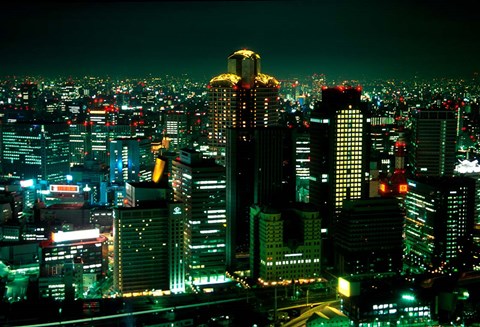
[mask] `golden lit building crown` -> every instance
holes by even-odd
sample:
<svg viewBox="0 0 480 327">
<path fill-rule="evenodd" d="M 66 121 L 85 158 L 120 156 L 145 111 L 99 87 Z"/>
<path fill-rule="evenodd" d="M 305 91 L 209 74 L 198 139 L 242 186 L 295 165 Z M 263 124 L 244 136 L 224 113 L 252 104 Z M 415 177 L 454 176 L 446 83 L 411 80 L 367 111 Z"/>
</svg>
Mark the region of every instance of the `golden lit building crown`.
<svg viewBox="0 0 480 327">
<path fill-rule="evenodd" d="M 228 62 L 227 73 L 216 76 L 210 80 L 210 86 L 232 86 L 241 83 L 240 86 L 249 88 L 255 84 L 260 86 L 273 87 L 278 86 L 279 82 L 274 77 L 261 73 L 260 55 L 250 50 L 244 49 L 233 52 L 227 59 Z"/>
</svg>

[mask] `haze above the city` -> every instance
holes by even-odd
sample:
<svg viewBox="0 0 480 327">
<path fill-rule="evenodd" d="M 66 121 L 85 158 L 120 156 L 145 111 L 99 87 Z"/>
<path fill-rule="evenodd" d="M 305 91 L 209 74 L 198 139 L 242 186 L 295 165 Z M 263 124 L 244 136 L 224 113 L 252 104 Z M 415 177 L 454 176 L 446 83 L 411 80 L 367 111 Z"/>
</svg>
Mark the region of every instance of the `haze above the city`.
<svg viewBox="0 0 480 327">
<path fill-rule="evenodd" d="M 328 77 L 350 79 L 432 77 L 470 77 L 480 70 L 478 34 L 480 23 L 472 1 L 453 2 L 441 0 L 401 1 L 312 1 L 143 1 L 139 2 L 105 1 L 18 3 L 10 3 L 2 11 L 3 31 L 0 55 L 0 76 L 13 75 L 73 76 L 94 75 L 118 77 L 137 77 L 187 73 L 194 77 L 208 79 L 226 71 L 226 57 L 240 48 L 249 48 L 262 56 L 262 72 L 281 78 L 322 73 Z"/>
</svg>

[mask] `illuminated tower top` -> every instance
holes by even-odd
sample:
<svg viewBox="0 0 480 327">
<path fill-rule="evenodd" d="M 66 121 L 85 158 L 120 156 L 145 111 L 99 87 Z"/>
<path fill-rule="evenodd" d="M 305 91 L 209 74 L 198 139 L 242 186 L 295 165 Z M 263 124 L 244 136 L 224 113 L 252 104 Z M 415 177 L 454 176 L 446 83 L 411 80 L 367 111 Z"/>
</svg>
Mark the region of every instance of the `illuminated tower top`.
<svg viewBox="0 0 480 327">
<path fill-rule="evenodd" d="M 279 86 L 279 82 L 274 77 L 261 73 L 260 55 L 250 50 L 244 49 L 236 51 L 230 55 L 228 57 L 227 73 L 216 76 L 210 82 L 210 86 L 232 86 L 236 85 L 247 89 L 255 85 L 267 87 L 275 87 Z"/>
</svg>

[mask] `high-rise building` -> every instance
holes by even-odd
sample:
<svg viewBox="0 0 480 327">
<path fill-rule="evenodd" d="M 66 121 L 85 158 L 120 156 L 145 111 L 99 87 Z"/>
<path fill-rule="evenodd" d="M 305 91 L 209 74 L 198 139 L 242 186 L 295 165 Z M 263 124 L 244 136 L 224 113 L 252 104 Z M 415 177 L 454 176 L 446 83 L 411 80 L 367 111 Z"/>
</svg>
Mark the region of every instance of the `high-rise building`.
<svg viewBox="0 0 480 327">
<path fill-rule="evenodd" d="M 454 173 L 456 176 L 460 176 L 469 177 L 475 180 L 475 199 L 474 220 L 474 224 L 480 226 L 480 165 L 478 164 L 478 160 L 464 160 L 456 164 Z"/>
<path fill-rule="evenodd" d="M 5 178 L 44 180 L 51 182 L 64 182 L 70 170 L 69 161 L 69 132 L 67 124 L 59 123 L 35 123 L 23 123 L 5 124 L 1 125 L 1 143 L 2 171 L 1 175 Z"/>
<path fill-rule="evenodd" d="M 172 202 L 171 189 L 166 179 L 156 182 L 126 183 L 126 199 L 125 210 L 115 210 L 114 228 L 115 257 L 120 259 L 114 268 L 115 284 L 124 293 L 143 292 L 147 289 L 147 294 L 153 290 L 162 291 L 169 290 L 176 293 L 185 291 L 185 275 L 184 240 L 185 212 L 183 203 Z M 142 268 L 146 266 L 145 275 L 137 281 L 136 276 Z"/>
<path fill-rule="evenodd" d="M 443 109 L 417 109 L 412 112 L 411 119 L 412 122 L 408 153 L 409 159 L 409 170 L 411 176 L 453 176 L 456 160 L 456 132 L 457 122 L 455 116 L 455 111 Z"/>
<path fill-rule="evenodd" d="M 405 253 L 406 263 L 412 271 L 443 273 L 459 271 L 468 271 L 472 264 L 472 254 L 474 215 L 475 193 L 475 180 L 468 177 L 418 177 L 414 179 L 408 179 L 408 190 L 405 201 L 406 213 L 405 238 Z"/>
<path fill-rule="evenodd" d="M 336 267 L 339 276 L 354 274 L 400 273 L 402 269 L 402 260 L 404 215 L 397 198 L 373 198 L 365 199 L 345 200 L 340 214 L 338 218 L 335 240 Z"/>
<path fill-rule="evenodd" d="M 209 139 L 211 149 L 219 163 L 226 166 L 227 190 L 227 266 L 231 267 L 235 266 L 235 257 L 238 252 L 248 253 L 249 239 L 249 207 L 254 204 L 266 205 L 282 202 L 283 189 L 283 175 L 284 143 L 287 134 L 279 125 L 279 83 L 274 77 L 261 73 L 259 55 L 249 50 L 239 50 L 228 56 L 228 72 L 215 77 L 209 82 Z"/>
<path fill-rule="evenodd" d="M 361 87 L 340 87 L 324 88 L 322 92 L 322 100 L 312 113 L 310 123 L 310 138 L 311 142 L 310 159 L 310 202 L 318 207 L 322 216 L 322 227 L 327 234 L 324 245 L 325 259 L 332 260 L 331 236 L 335 228 L 334 223 L 345 199 L 359 199 L 367 196 L 369 187 L 368 162 L 370 147 L 368 143 L 368 124 L 369 120 L 364 105 L 361 101 Z"/>
<path fill-rule="evenodd" d="M 185 228 L 186 238 L 185 242 L 187 277 L 190 283 L 197 285 L 220 283 L 226 281 L 226 268 L 225 264 L 226 256 L 226 234 L 227 224 L 225 188 L 226 190 L 225 168 L 215 163 L 213 159 L 202 159 L 202 154 L 193 150 L 181 149 L 179 158 L 173 161 L 173 188 L 175 201 L 183 202 L 185 206 L 186 219 Z"/>
<path fill-rule="evenodd" d="M 217 156 L 224 156 L 227 142 L 227 128 L 236 128 L 267 127 L 278 125 L 279 117 L 278 89 L 279 83 L 274 77 L 261 73 L 260 56 L 255 52 L 248 50 L 240 50 L 235 52 L 228 57 L 228 69 L 227 73 L 219 75 L 210 80 L 208 102 L 210 123 L 209 132 L 210 146 L 217 150 Z"/>
<path fill-rule="evenodd" d="M 188 116 L 184 110 L 171 110 L 166 112 L 164 118 L 165 118 L 164 137 L 169 138 L 169 150 L 177 151 L 182 148 L 188 146 L 188 138 L 187 140 L 188 132 Z"/>
<path fill-rule="evenodd" d="M 70 154 L 70 167 L 84 165 L 84 160 L 88 153 L 91 148 L 89 144 L 90 139 L 89 132 L 89 128 L 86 123 L 82 124 L 70 124 L 69 127 Z"/>
<path fill-rule="evenodd" d="M 20 107 L 29 110 L 35 110 L 37 106 L 38 96 L 39 93 L 37 84 L 28 81 L 20 85 L 20 89 L 21 95 L 19 99 L 20 101 Z"/>
<path fill-rule="evenodd" d="M 151 180 L 154 162 L 151 150 L 151 141 L 146 138 L 117 138 L 110 141 L 110 183 L 123 183 L 128 181 L 133 182 L 139 182 Z"/>
<path fill-rule="evenodd" d="M 307 130 L 301 129 L 293 133 L 294 150 L 295 166 L 295 176 L 296 201 L 300 202 L 309 203 L 309 191 L 310 169 L 310 135 Z"/>
</svg>

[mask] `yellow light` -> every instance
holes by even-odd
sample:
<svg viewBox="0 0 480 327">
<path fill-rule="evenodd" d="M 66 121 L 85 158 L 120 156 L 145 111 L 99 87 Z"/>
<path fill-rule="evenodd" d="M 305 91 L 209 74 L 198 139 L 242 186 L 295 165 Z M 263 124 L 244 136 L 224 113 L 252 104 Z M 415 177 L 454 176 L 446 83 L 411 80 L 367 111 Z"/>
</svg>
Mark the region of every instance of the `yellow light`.
<svg viewBox="0 0 480 327">
<path fill-rule="evenodd" d="M 351 296 L 350 287 L 350 282 L 342 278 L 339 278 L 338 281 L 338 292 L 343 295 L 347 297 L 349 297 Z"/>
<path fill-rule="evenodd" d="M 153 182 L 158 183 L 160 180 L 163 174 L 165 167 L 166 164 L 165 161 L 159 158 L 156 158 L 155 165 L 152 178 Z"/>
</svg>

